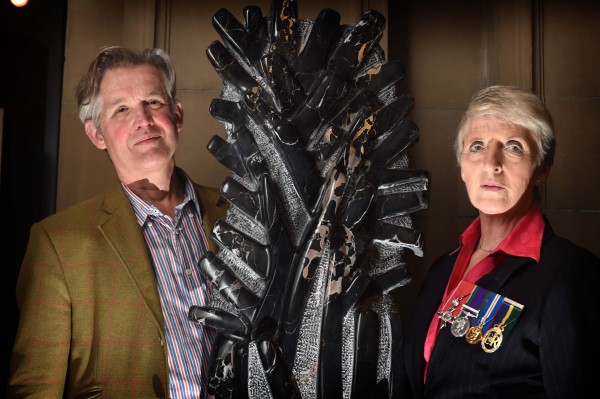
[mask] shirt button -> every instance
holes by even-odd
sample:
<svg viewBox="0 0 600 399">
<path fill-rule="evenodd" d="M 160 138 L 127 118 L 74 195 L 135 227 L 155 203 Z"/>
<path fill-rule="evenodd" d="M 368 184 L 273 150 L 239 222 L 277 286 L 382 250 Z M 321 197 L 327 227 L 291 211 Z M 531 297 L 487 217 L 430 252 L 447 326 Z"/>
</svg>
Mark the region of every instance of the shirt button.
<svg viewBox="0 0 600 399">
<path fill-rule="evenodd" d="M 191 268 L 187 268 L 185 271 L 188 276 L 192 274 L 192 270 Z"/>
<path fill-rule="evenodd" d="M 151 227 L 152 227 L 153 223 L 152 222 L 148 222 L 148 226 Z"/>
</svg>

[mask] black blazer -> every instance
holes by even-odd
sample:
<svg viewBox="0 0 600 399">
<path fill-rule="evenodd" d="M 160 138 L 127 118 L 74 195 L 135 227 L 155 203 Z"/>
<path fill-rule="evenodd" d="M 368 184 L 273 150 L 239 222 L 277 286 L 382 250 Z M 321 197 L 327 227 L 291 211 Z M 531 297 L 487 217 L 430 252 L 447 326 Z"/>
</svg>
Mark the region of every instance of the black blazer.
<svg viewBox="0 0 600 399">
<path fill-rule="evenodd" d="M 519 302 L 524 308 L 513 329 L 495 353 L 485 353 L 479 344 L 471 345 L 462 338 L 453 337 L 448 327 L 441 330 L 431 355 L 426 386 L 423 382 L 423 347 L 429 324 L 440 303 L 457 256 L 446 253 L 434 263 L 424 281 L 412 312 L 412 321 L 407 331 L 404 348 L 404 371 L 412 397 L 459 398 L 581 398 L 588 392 L 597 392 L 600 339 L 600 257 L 555 234 L 547 219 L 543 237 L 540 264 L 529 258 L 508 256 L 493 272 L 478 279 L 477 285 Z"/>
</svg>

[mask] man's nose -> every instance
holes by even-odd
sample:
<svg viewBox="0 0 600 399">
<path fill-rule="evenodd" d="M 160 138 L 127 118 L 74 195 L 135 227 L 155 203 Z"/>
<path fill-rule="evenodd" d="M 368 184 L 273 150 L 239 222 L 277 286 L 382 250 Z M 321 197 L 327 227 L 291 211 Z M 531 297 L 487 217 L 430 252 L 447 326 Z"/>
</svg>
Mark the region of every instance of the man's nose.
<svg viewBox="0 0 600 399">
<path fill-rule="evenodd" d="M 136 107 L 135 118 L 135 122 L 138 126 L 138 128 L 145 127 L 149 126 L 153 124 L 153 118 L 149 104 L 142 103 Z"/>
</svg>

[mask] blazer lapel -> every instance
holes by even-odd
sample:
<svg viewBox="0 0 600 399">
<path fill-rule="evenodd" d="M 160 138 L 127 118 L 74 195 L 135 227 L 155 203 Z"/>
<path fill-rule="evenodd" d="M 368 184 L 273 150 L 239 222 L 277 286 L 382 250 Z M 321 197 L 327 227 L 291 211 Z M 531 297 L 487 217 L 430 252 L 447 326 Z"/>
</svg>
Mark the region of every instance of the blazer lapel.
<svg viewBox="0 0 600 399">
<path fill-rule="evenodd" d="M 483 276 L 475 283 L 484 288 L 493 292 L 498 292 L 510 277 L 516 271 L 525 264 L 535 261 L 532 258 L 516 257 L 508 255 L 499 266 L 495 268 L 493 272 Z"/>
<path fill-rule="evenodd" d="M 163 331 L 164 323 L 154 270 L 149 256 L 144 238 L 130 202 L 123 190 L 120 183 L 117 183 L 106 193 L 102 209 L 110 214 L 106 221 L 98 226 L 104 236 L 119 258 L 157 323 L 159 330 Z"/>
<path fill-rule="evenodd" d="M 477 284 L 489 290 L 497 292 L 504 286 L 509 278 L 524 265 L 528 263 L 535 262 L 532 258 L 522 257 L 516 257 L 508 255 L 494 271 L 487 275 L 482 276 L 477 282 Z M 544 244 L 553 237 L 555 236 L 554 232 L 548 220 L 545 218 L 545 226 L 542 241 L 542 248 L 544 248 Z"/>
</svg>

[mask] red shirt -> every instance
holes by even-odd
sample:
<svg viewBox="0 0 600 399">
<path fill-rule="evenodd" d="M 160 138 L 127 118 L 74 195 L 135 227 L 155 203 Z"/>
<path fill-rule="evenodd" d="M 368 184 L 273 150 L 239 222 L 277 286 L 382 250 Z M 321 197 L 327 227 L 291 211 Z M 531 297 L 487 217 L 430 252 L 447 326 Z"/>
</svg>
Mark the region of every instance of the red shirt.
<svg viewBox="0 0 600 399">
<path fill-rule="evenodd" d="M 516 225 L 505 239 L 489 254 L 470 270 L 463 279 L 474 284 L 483 276 L 491 272 L 500 264 L 507 254 L 512 256 L 529 257 L 539 263 L 541 251 L 541 244 L 545 223 L 537 204 L 533 204 L 530 209 Z M 480 219 L 478 216 L 461 235 L 459 247 L 450 254 L 459 253 L 441 302 L 437 311 L 442 310 L 447 302 L 463 294 L 454 292 L 462 279 L 481 234 Z M 427 334 L 424 347 L 425 368 L 424 375 L 425 380 L 429 361 L 439 330 L 439 319 L 436 311 L 433 316 Z"/>
</svg>

